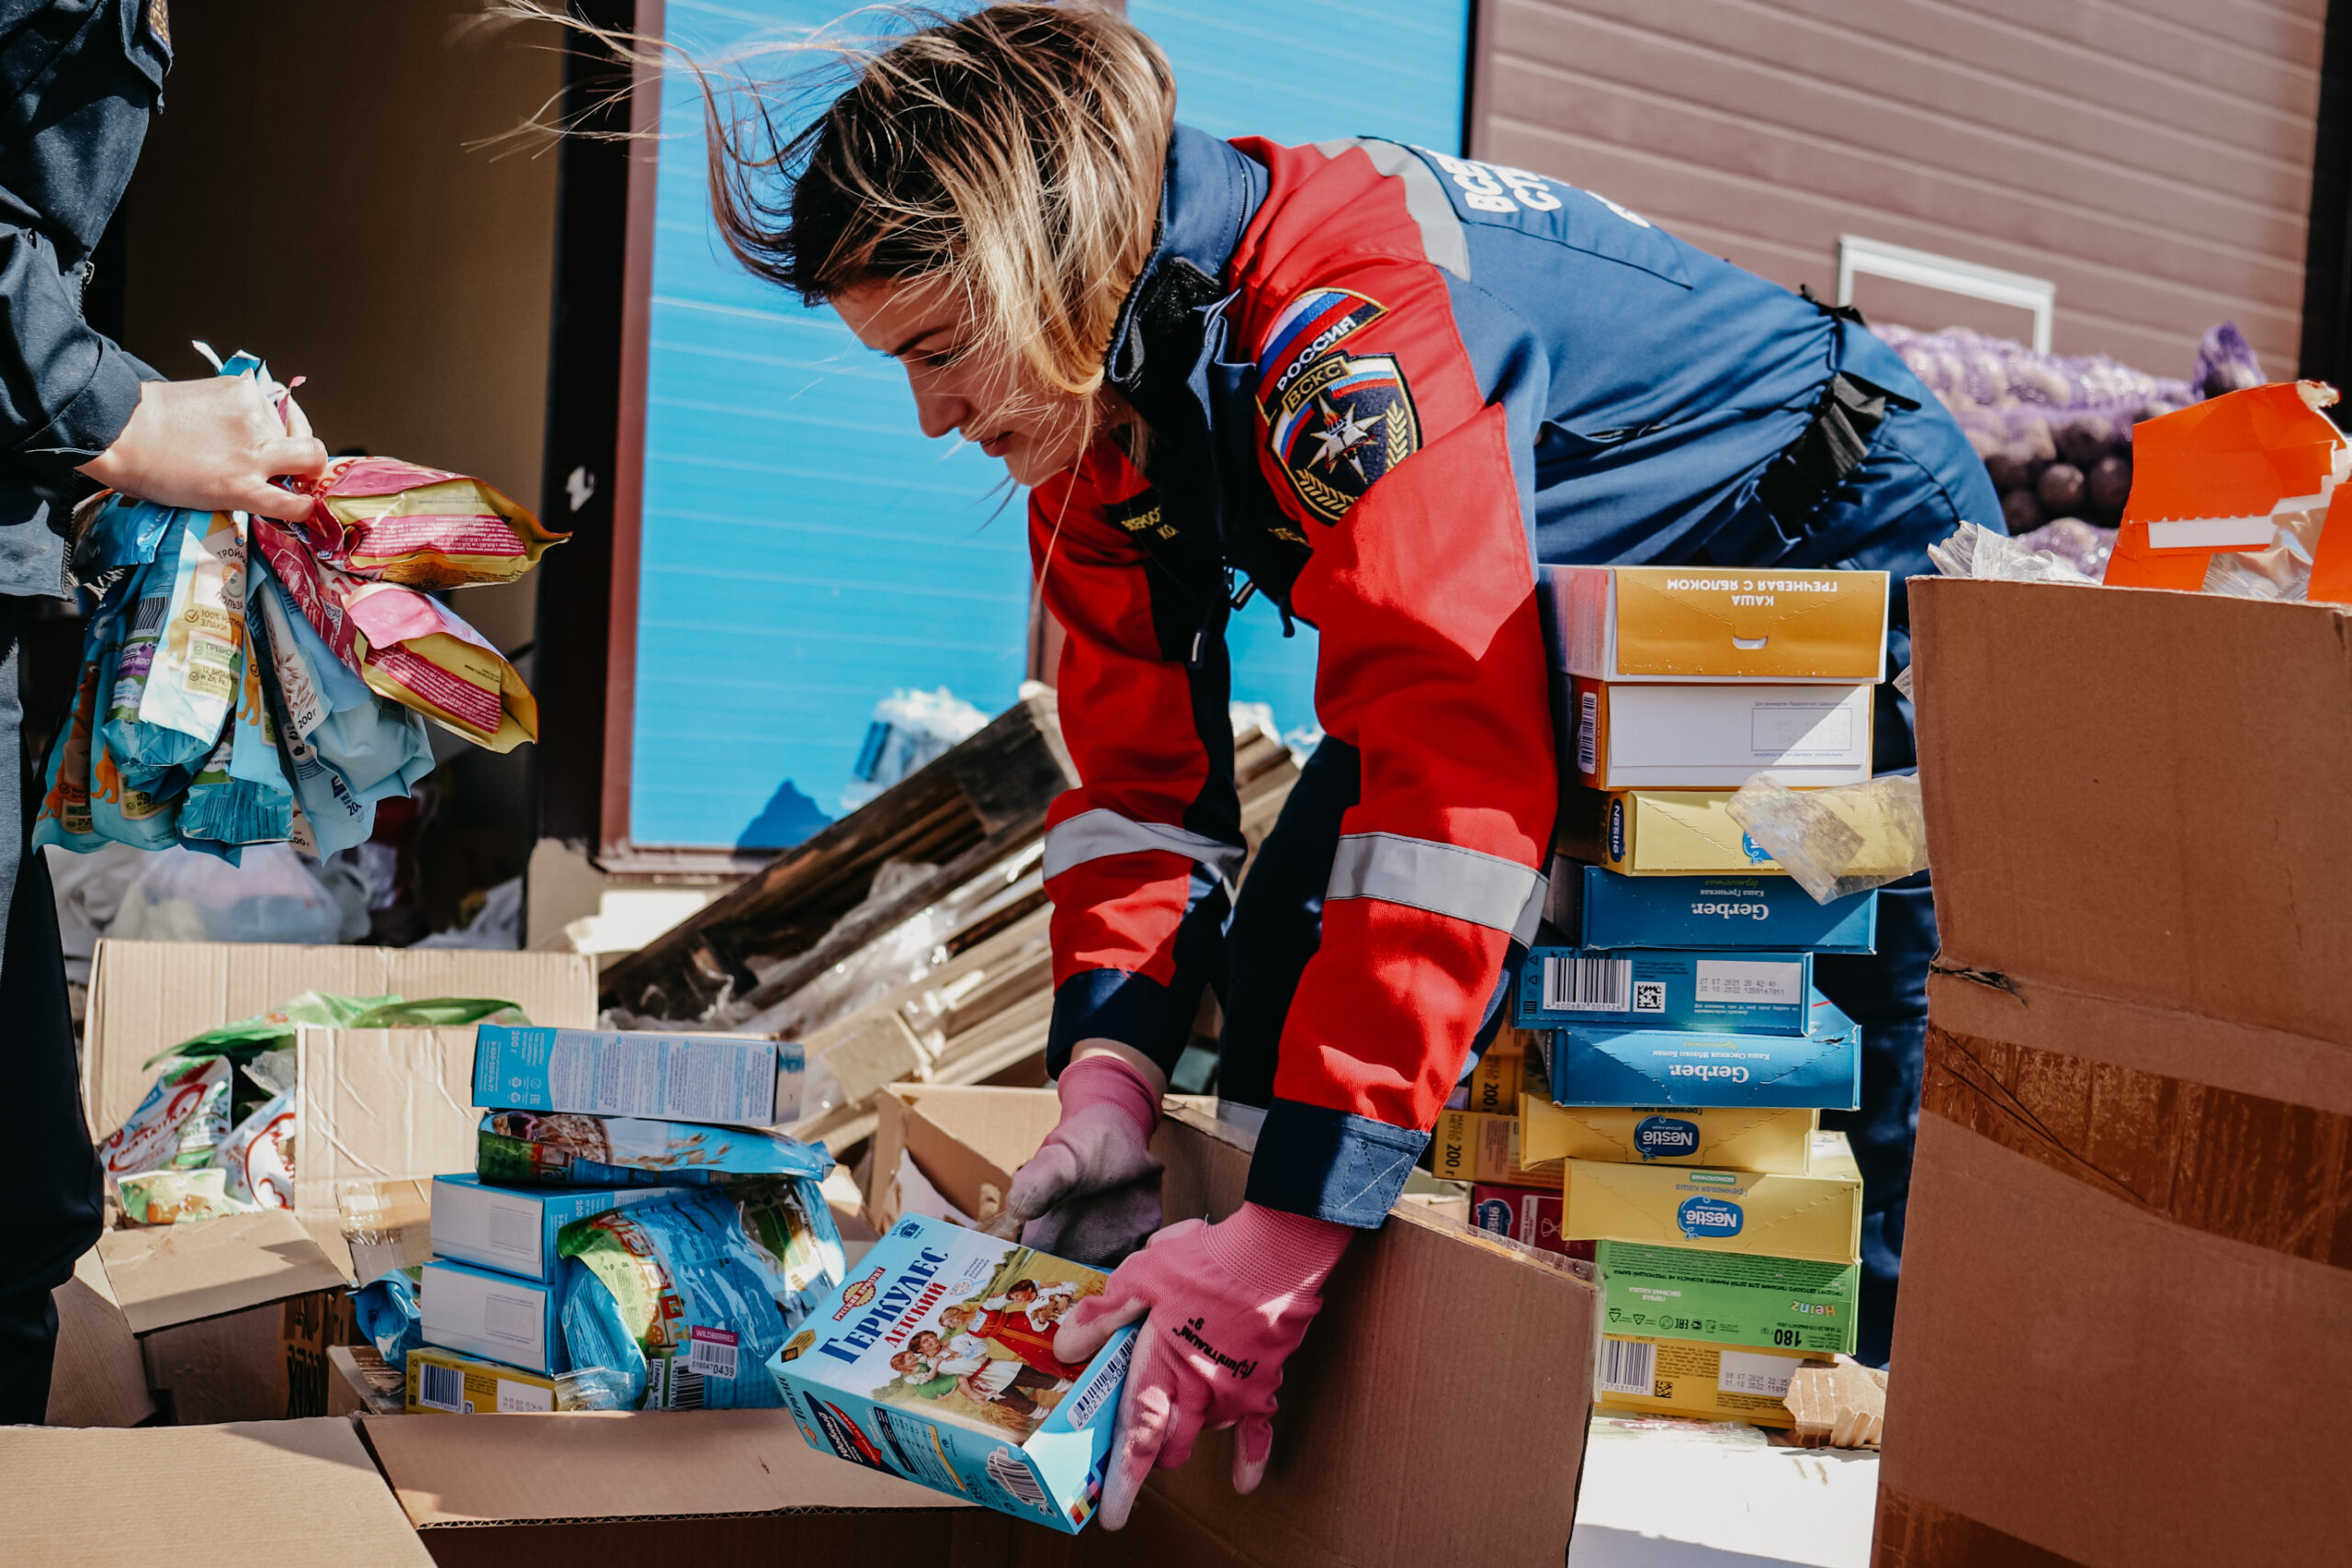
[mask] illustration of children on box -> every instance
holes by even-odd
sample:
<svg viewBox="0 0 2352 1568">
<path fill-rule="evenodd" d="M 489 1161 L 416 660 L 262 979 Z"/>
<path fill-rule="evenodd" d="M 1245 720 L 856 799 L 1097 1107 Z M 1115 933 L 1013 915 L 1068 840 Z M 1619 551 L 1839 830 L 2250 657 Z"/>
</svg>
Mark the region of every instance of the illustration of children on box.
<svg viewBox="0 0 2352 1568">
<path fill-rule="evenodd" d="M 1064 1361 L 1053 1354 L 1052 1338 L 1060 1319 L 1076 1301 L 1101 1292 L 1104 1277 L 1101 1273 L 1020 1248 L 1011 1253 L 976 1298 L 943 1307 L 934 1328 L 920 1329 L 888 1362 L 899 1377 L 875 1392 L 874 1398 L 967 1427 L 1011 1433 L 1016 1442 L 1025 1441 L 1069 1391 L 1085 1366 Z"/>
</svg>

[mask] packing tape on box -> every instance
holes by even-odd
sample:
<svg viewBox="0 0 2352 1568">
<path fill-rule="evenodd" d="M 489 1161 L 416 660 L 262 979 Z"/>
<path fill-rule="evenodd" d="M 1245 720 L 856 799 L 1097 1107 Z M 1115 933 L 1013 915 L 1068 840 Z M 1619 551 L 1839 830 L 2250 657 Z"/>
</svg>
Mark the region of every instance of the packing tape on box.
<svg viewBox="0 0 2352 1568">
<path fill-rule="evenodd" d="M 2340 1184 L 2317 1178 L 2310 1150 L 2352 1147 L 2352 1116 L 1944 1029 L 1929 1022 L 1921 1110 L 2154 1215 L 2198 1231 L 2340 1269 L 2352 1269 L 2352 1226 L 2342 1223 Z M 2113 1125 L 2089 1103 L 2095 1095 L 2100 1102 L 2151 1108 L 2143 1130 L 2132 1139 L 2138 1183 L 2064 1140 L 2060 1129 L 2083 1128 L 2081 1141 Z"/>
</svg>

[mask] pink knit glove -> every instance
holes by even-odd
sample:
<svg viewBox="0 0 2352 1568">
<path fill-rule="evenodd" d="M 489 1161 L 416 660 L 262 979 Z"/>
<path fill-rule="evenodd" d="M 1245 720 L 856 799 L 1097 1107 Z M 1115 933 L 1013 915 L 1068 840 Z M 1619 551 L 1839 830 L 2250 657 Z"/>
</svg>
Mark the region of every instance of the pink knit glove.
<svg viewBox="0 0 2352 1568">
<path fill-rule="evenodd" d="M 1036 1152 L 1015 1174 L 1002 1211 L 984 1227 L 989 1233 L 1067 1259 L 1102 1268 L 1113 1268 L 1142 1244 L 1160 1224 L 1160 1166 L 1148 1145 L 1159 1117 L 1159 1096 L 1128 1064 L 1108 1055 L 1085 1057 L 1066 1069 L 1057 1083 L 1062 1119 Z"/>
<path fill-rule="evenodd" d="M 1079 1302 L 1056 1337 L 1056 1355 L 1075 1363 L 1090 1359 L 1117 1327 L 1144 1317 L 1122 1396 L 1113 1461 L 1103 1489 L 1101 1517 L 1105 1529 L 1121 1529 L 1150 1469 L 1182 1466 L 1201 1431 L 1238 1427 L 1232 1480 L 1237 1493 L 1252 1492 L 1265 1474 L 1282 1368 L 1322 1303 L 1318 1290 L 1354 1233 L 1351 1227 L 1245 1203 L 1234 1215 L 1213 1224 L 1195 1220 L 1167 1227 L 1114 1273 L 1103 1295 Z"/>
</svg>

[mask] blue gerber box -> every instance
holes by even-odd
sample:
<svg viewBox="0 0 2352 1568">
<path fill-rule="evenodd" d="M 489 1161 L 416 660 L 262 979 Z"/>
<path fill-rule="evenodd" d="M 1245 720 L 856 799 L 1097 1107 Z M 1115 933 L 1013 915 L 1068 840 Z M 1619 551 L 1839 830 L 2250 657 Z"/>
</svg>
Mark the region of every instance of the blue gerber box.
<svg viewBox="0 0 2352 1568">
<path fill-rule="evenodd" d="M 478 1108 L 642 1118 L 750 1126 L 775 1126 L 797 1120 L 805 1063 L 799 1044 L 736 1037 L 482 1024 L 477 1027 L 473 1077 L 474 1104 Z"/>
<path fill-rule="evenodd" d="M 1858 1025 L 1815 992 L 1811 1029 L 1804 1035 L 1626 1029 L 1612 1025 L 1555 1027 L 1548 1049 L 1553 1100 L 1562 1105 L 1588 1107 L 1675 1106 L 1850 1110 L 1859 1105 L 1860 1057 Z"/>
<path fill-rule="evenodd" d="M 848 1283 L 820 1304 L 767 1365 L 805 1438 L 814 1449 L 1074 1535 L 1097 1506 L 1136 1330 L 1123 1327 L 1082 1367 L 1061 1363 L 1050 1352 L 1054 1328 L 1069 1303 L 1102 1291 L 1104 1273 L 938 1220 L 909 1215 L 854 1265 Z"/>
<path fill-rule="evenodd" d="M 688 1189 L 678 1187 L 515 1188 L 485 1185 L 477 1175 L 469 1174 L 435 1176 L 431 1197 L 432 1241 L 435 1254 L 460 1262 L 537 1280 L 553 1280 L 560 1267 L 556 1240 L 562 1226 L 619 1208 L 671 1197 Z"/>
<path fill-rule="evenodd" d="M 1716 1030 L 1797 1035 L 1806 1032 L 1813 976 L 1810 953 L 1626 949 L 1588 950 L 1538 947 L 1529 953 L 1520 976 L 1515 1021 L 1521 1027 L 1611 1024 L 1669 1030 Z"/>
<path fill-rule="evenodd" d="M 1591 948 L 1675 948 L 1750 950 L 1809 950 L 1816 953 L 1869 954 L 1875 951 L 1878 890 L 1872 889 L 1823 905 L 1815 901 L 1792 877 L 1782 874 L 1635 877 L 1617 874 L 1597 866 L 1582 865 L 1577 923 L 1581 946 Z"/>
</svg>

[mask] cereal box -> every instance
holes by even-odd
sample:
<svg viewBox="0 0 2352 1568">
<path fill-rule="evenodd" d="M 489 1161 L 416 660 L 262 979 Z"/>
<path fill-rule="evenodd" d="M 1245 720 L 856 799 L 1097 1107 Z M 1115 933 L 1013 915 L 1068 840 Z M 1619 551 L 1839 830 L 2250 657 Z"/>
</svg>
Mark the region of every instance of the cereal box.
<svg viewBox="0 0 2352 1568">
<path fill-rule="evenodd" d="M 1799 1035 L 1807 1032 L 1813 972 L 1811 953 L 1760 950 L 1707 952 L 1643 949 L 1585 950 L 1538 946 L 1529 953 L 1521 971 L 1515 1017 L 1522 1028 L 1566 1024 L 1611 1024 L 1649 1029 L 1744 1032 Z"/>
<path fill-rule="evenodd" d="M 1809 1031 L 1800 1035 L 1628 1028 L 1614 1024 L 1563 1026 L 1554 1030 L 1549 1066 L 1552 1098 L 1560 1104 L 1591 1107 L 1743 1107 L 1752 1109 L 1851 1110 L 1859 1104 L 1860 1063 L 1860 1029 L 1816 991 L 1813 994 Z"/>
<path fill-rule="evenodd" d="M 1826 1365 L 1828 1357 L 1809 1357 L 1803 1351 L 1747 1350 L 1682 1340 L 1608 1335 L 1603 1337 L 1594 1382 L 1596 1405 L 1605 1409 L 1746 1422 L 1761 1427 L 1787 1428 L 1795 1423 L 1784 1401 L 1793 1372 L 1810 1360 Z"/>
<path fill-rule="evenodd" d="M 1805 950 L 1817 953 L 1867 954 L 1875 951 L 1878 889 L 1872 889 L 1819 905 L 1787 874 L 1743 873 L 1681 876 L 1623 876 L 1600 866 L 1555 857 L 1552 870 L 1555 906 L 1546 916 L 1587 948 L 1645 948 Z"/>
<path fill-rule="evenodd" d="M 1819 1112 L 1812 1110 L 1674 1107 L 1624 1108 L 1560 1106 L 1540 1092 L 1523 1094 L 1520 1102 L 1521 1156 L 1536 1164 L 1565 1159 L 1640 1164 L 1676 1164 L 1794 1175 L 1815 1174 L 1812 1147 Z"/>
<path fill-rule="evenodd" d="M 1855 1348 L 1860 1266 L 1601 1240 L 1597 1246 L 1605 1325 L 1612 1333 L 1664 1336 L 1737 1348 L 1805 1350 L 1815 1354 L 1851 1353 Z"/>
<path fill-rule="evenodd" d="M 1596 1256 L 1596 1244 L 1589 1240 L 1568 1240 L 1562 1235 L 1562 1195 L 1557 1192 L 1483 1183 L 1473 1185 L 1470 1197 L 1470 1219 L 1478 1228 L 1548 1251 L 1591 1262 Z"/>
<path fill-rule="evenodd" d="M 557 1408 L 553 1376 L 435 1347 L 412 1348 L 405 1358 L 404 1409 L 410 1413 L 482 1414 L 527 1414 L 550 1412 Z"/>
<path fill-rule="evenodd" d="M 472 1102 L 479 1108 L 648 1118 L 756 1126 L 787 1123 L 798 1118 L 804 1060 L 799 1045 L 746 1037 L 511 1026 L 491 1023 L 477 1026 Z"/>
<path fill-rule="evenodd" d="M 808 1443 L 821 1450 L 1068 1533 L 1077 1533 L 1097 1506 L 1136 1330 L 1122 1328 L 1084 1365 L 1063 1362 L 1053 1352 L 1053 1336 L 1070 1305 L 1104 1289 L 1104 1273 L 942 1221 L 910 1215 L 900 1220 L 852 1269 L 848 1283 L 819 1305 L 767 1365 Z"/>
</svg>

